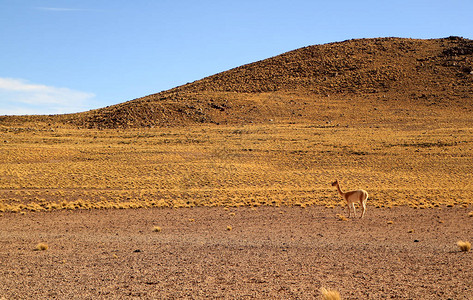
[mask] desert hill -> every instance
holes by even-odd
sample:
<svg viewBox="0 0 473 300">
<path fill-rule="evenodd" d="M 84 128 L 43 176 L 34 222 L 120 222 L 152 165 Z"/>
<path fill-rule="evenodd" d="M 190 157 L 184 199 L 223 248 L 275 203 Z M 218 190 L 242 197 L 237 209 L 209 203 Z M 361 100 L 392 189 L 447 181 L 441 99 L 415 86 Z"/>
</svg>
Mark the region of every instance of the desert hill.
<svg viewBox="0 0 473 300">
<path fill-rule="evenodd" d="M 348 118 L 353 122 L 382 122 L 381 114 L 390 111 L 399 116 L 406 116 L 418 112 L 417 117 L 425 116 L 425 109 L 447 109 L 470 113 L 473 106 L 473 41 L 458 37 L 449 38 L 425 40 L 397 38 L 360 39 L 305 47 L 270 58 L 235 68 L 173 89 L 104 108 L 81 113 L 41 118 L 68 123 L 86 128 L 115 128 L 169 126 L 200 123 L 234 124 L 256 122 L 296 122 L 300 121 L 325 122 L 342 122 Z M 0 122 L 11 122 L 16 117 L 3 117 Z"/>
</svg>

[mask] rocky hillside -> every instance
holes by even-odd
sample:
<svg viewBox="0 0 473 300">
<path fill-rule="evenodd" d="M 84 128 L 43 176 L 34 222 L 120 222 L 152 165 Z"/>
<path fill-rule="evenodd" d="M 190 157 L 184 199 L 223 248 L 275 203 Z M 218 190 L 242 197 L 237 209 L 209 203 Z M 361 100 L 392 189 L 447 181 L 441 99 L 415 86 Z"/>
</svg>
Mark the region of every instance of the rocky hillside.
<svg viewBox="0 0 473 300">
<path fill-rule="evenodd" d="M 166 91 L 112 106 L 86 112 L 56 117 L 65 122 L 88 128 L 112 128 L 168 126 L 196 123 L 241 123 L 286 120 L 294 121 L 321 118 L 323 107 L 331 102 L 354 102 L 360 99 L 377 100 L 381 99 L 399 105 L 437 105 L 470 109 L 473 105 L 473 41 L 457 37 L 425 40 L 393 38 L 360 39 L 305 47 L 267 59 L 239 67 Z"/>
</svg>

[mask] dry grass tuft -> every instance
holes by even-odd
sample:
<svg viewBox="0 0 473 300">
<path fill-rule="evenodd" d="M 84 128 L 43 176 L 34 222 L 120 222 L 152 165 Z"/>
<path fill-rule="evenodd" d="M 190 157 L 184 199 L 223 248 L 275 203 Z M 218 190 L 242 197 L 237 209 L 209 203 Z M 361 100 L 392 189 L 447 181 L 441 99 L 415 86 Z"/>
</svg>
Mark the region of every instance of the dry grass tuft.
<svg viewBox="0 0 473 300">
<path fill-rule="evenodd" d="M 153 228 L 153 232 L 161 232 L 162 230 L 163 229 L 159 226 L 154 226 Z"/>
<path fill-rule="evenodd" d="M 336 215 L 339 220 L 342 221 L 348 221 L 348 218 L 345 216 L 341 214 L 338 214 Z"/>
<path fill-rule="evenodd" d="M 233 230 L 232 229 L 232 226 L 227 226 L 226 230 L 229 231 Z"/>
<path fill-rule="evenodd" d="M 37 244 L 35 249 L 33 250 L 38 251 L 43 251 L 48 250 L 49 247 L 48 246 L 46 243 L 41 243 Z"/>
<path fill-rule="evenodd" d="M 393 224 L 395 222 L 391 221 L 387 221 L 387 224 Z"/>
<path fill-rule="evenodd" d="M 341 300 L 341 296 L 339 292 L 337 291 L 332 290 L 328 290 L 325 288 L 321 288 L 322 299 L 327 300 Z"/>
<path fill-rule="evenodd" d="M 473 211 L 472 211 L 468 213 L 469 218 L 470 217 L 473 217 Z"/>
<path fill-rule="evenodd" d="M 467 252 L 471 250 L 471 243 L 467 241 L 458 241 L 457 244 L 461 251 Z"/>
<path fill-rule="evenodd" d="M 414 229 L 410 229 L 409 231 L 408 229 L 408 233 L 414 233 Z"/>
</svg>

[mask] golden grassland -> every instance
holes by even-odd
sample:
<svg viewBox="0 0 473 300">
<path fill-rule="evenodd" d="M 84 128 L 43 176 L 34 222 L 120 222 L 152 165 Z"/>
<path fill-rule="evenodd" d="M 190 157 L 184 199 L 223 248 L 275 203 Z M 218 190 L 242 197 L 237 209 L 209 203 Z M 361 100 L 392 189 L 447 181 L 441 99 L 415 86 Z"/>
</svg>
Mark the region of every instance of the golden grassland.
<svg viewBox="0 0 473 300">
<path fill-rule="evenodd" d="M 338 177 L 344 190 L 363 188 L 369 192 L 368 206 L 381 207 L 406 205 L 421 209 L 426 208 L 459 205 L 467 207 L 473 202 L 473 171 L 473 128 L 467 123 L 437 126 L 434 121 L 430 126 L 372 126 L 368 124 L 351 126 L 328 123 L 312 124 L 274 123 L 270 124 L 230 125 L 197 125 L 184 127 L 116 130 L 88 130 L 54 126 L 27 125 L 14 127 L 0 127 L 0 212 L 46 211 L 64 209 L 97 209 L 120 208 L 219 206 L 228 207 L 269 205 L 273 206 L 294 205 L 303 207 L 313 205 L 337 206 L 344 205 L 330 182 Z"/>
</svg>

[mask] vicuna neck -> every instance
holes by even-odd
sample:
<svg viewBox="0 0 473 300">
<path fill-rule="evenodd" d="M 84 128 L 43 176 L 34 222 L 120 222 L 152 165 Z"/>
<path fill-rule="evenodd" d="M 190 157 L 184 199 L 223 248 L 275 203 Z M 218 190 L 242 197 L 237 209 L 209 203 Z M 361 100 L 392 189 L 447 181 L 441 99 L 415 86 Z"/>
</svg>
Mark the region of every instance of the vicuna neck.
<svg viewBox="0 0 473 300">
<path fill-rule="evenodd" d="M 344 193 L 341 189 L 339 183 L 337 182 L 336 186 L 338 191 L 340 194 L 341 195 L 345 194 Z"/>
</svg>

